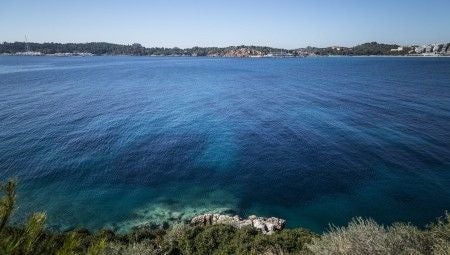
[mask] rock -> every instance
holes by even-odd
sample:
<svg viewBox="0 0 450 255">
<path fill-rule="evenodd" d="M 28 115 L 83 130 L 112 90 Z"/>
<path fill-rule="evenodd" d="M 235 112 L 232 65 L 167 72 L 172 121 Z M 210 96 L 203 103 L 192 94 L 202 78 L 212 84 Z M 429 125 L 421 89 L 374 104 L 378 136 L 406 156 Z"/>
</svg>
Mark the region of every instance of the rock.
<svg viewBox="0 0 450 255">
<path fill-rule="evenodd" d="M 198 225 L 203 226 L 212 224 L 212 219 L 213 215 L 211 214 L 206 214 L 202 215 L 195 217 L 191 220 L 191 224 L 196 225 Z"/>
<path fill-rule="evenodd" d="M 266 226 L 269 232 L 272 232 L 279 231 L 283 229 L 285 225 L 285 220 L 273 217 L 266 219 Z"/>
<path fill-rule="evenodd" d="M 268 229 L 265 223 L 266 222 L 262 222 L 264 221 L 259 219 L 254 219 L 252 222 L 252 226 L 257 229 L 264 233 L 269 231 L 268 230 Z"/>
<path fill-rule="evenodd" d="M 246 219 L 243 219 L 238 216 L 234 216 L 219 214 L 204 214 L 195 217 L 191 219 L 191 224 L 197 226 L 202 226 L 220 224 L 230 225 L 237 228 L 242 228 L 248 226 L 250 226 L 258 230 L 264 234 L 268 234 L 269 235 L 281 230 L 284 229 L 286 221 L 285 220 L 273 217 L 268 218 L 258 217 L 254 215 L 250 216 Z"/>
</svg>

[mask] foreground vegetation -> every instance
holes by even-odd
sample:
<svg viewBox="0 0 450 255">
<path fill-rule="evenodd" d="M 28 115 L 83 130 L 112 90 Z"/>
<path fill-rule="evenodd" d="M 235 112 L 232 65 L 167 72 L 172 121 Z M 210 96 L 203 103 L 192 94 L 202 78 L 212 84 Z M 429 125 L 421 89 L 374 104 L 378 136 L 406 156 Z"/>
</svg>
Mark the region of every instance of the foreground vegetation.
<svg viewBox="0 0 450 255">
<path fill-rule="evenodd" d="M 219 225 L 200 227 L 185 225 L 176 225 L 164 228 L 159 226 L 145 226 L 134 229 L 123 236 L 107 230 L 94 233 L 81 229 L 62 233 L 45 230 L 45 213 L 36 213 L 31 216 L 25 225 L 20 227 L 8 225 L 8 221 L 13 213 L 16 199 L 16 183 L 12 180 L 1 186 L 2 196 L 0 200 L 0 254 L 21 255 L 44 254 L 67 255 L 87 254 L 91 255 L 154 254 L 329 254 L 432 254 L 442 255 L 450 254 L 450 219 L 449 215 L 430 225 L 424 230 L 408 224 L 398 223 L 385 227 L 369 219 L 356 218 L 345 227 L 331 227 L 327 233 L 319 235 L 303 229 L 289 229 L 270 235 L 264 235 L 251 228 L 237 229 L 231 226 Z"/>
</svg>

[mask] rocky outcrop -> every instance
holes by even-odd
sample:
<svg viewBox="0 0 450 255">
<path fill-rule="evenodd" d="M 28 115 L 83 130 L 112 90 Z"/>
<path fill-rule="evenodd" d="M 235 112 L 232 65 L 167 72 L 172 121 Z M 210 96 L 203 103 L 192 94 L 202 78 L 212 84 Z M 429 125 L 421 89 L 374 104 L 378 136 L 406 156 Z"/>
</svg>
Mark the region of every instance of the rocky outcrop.
<svg viewBox="0 0 450 255">
<path fill-rule="evenodd" d="M 259 56 L 263 56 L 264 54 L 263 52 L 247 48 L 239 48 L 237 49 L 232 49 L 225 52 L 224 56 L 227 57 L 244 57 Z"/>
<path fill-rule="evenodd" d="M 238 57 L 242 58 L 253 57 L 262 57 L 266 55 L 266 53 L 260 50 L 255 49 L 251 47 L 247 47 L 243 46 L 241 47 L 231 47 L 225 48 L 218 50 L 219 49 L 214 49 L 208 52 L 206 56 L 215 57 Z"/>
<path fill-rule="evenodd" d="M 258 217 L 253 215 L 247 218 L 248 219 L 243 219 L 238 216 L 234 216 L 219 214 L 205 214 L 198 216 L 194 217 L 191 221 L 191 225 L 202 226 L 220 224 L 230 225 L 235 227 L 240 228 L 248 226 L 252 227 L 260 231 L 264 234 L 273 234 L 274 232 L 282 230 L 285 226 L 286 221 L 285 220 L 273 217 L 268 218 Z"/>
</svg>

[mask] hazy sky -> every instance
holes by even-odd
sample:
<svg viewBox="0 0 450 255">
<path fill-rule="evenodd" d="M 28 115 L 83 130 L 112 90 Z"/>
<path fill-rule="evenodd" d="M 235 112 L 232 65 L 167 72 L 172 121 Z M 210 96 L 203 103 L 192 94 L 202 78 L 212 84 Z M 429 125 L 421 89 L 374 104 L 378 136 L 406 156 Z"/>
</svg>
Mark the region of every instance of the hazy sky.
<svg viewBox="0 0 450 255">
<path fill-rule="evenodd" d="M 371 41 L 405 44 L 417 44 L 441 42 L 450 42 L 450 0 L 320 0 L 194 0 L 134 0 L 104 0 L 0 0 L 0 41 L 23 41 L 26 34 L 30 41 L 45 42 L 79 42 L 102 41 L 127 44 L 137 42 L 147 46 L 184 47 L 201 46 L 260 45 L 289 48 L 303 47 L 308 45 L 321 46 L 341 45 L 350 46 Z"/>
</svg>

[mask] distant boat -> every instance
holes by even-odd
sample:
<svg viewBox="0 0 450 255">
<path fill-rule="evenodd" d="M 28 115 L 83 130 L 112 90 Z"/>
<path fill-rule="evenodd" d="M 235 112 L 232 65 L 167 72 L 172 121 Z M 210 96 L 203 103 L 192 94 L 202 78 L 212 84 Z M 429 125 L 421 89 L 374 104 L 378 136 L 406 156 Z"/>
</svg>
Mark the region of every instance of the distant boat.
<svg viewBox="0 0 450 255">
<path fill-rule="evenodd" d="M 280 52 L 276 53 L 277 52 L 273 53 L 270 53 L 266 55 L 266 57 L 281 58 L 294 57 L 294 55 L 290 53 L 286 53 L 281 50 Z"/>
<path fill-rule="evenodd" d="M 18 52 L 14 55 L 27 56 L 38 56 L 45 55 L 40 52 L 32 51 L 31 51 L 28 43 L 28 39 L 26 35 L 25 36 L 25 51 L 23 52 Z"/>
</svg>

